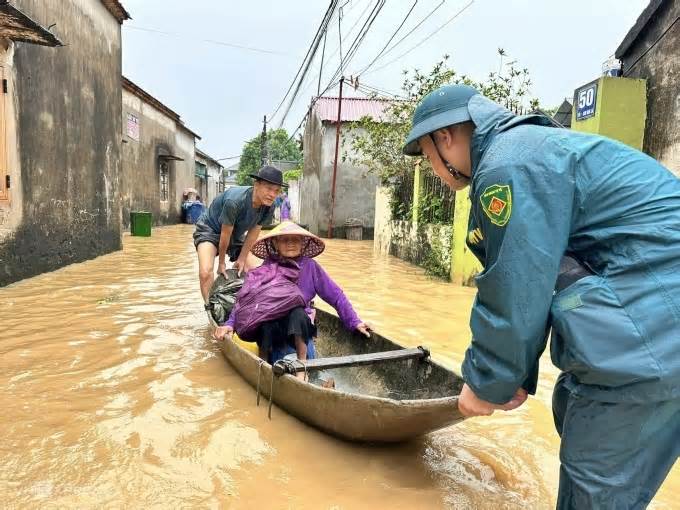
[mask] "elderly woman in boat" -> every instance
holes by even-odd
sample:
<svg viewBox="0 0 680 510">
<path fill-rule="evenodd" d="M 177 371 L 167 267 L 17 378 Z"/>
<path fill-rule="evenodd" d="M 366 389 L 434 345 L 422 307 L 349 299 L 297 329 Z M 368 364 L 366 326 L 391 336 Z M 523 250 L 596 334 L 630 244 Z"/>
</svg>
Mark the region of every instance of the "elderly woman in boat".
<svg viewBox="0 0 680 510">
<path fill-rule="evenodd" d="M 243 340 L 257 341 L 259 357 L 273 363 L 289 354 L 296 353 L 299 360 L 315 358 L 313 338 L 316 334 L 312 301 L 318 295 L 336 310 L 345 327 L 370 337 L 370 328 L 359 319 L 351 304 L 341 289 L 313 258 L 324 252 L 325 244 L 321 239 L 291 221 L 284 221 L 269 233 L 256 242 L 251 251 L 255 255 L 264 260 L 262 266 L 249 272 L 236 304 L 227 322 L 214 332 L 217 339 L 230 338 L 235 330 Z"/>
</svg>

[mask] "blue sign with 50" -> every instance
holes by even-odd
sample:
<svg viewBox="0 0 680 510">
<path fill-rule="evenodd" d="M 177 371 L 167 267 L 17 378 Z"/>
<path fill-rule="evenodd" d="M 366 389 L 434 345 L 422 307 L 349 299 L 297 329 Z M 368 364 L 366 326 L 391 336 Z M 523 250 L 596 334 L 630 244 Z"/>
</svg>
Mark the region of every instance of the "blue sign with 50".
<svg viewBox="0 0 680 510">
<path fill-rule="evenodd" d="M 595 81 L 577 89 L 574 96 L 574 104 L 576 108 L 576 121 L 584 120 L 595 115 L 597 94 L 597 81 Z"/>
</svg>

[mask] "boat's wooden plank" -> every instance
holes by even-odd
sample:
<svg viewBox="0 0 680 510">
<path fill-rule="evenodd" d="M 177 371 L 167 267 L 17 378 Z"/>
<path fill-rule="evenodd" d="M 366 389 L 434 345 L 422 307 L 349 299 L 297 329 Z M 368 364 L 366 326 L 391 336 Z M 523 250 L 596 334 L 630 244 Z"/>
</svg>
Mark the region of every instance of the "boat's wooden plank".
<svg viewBox="0 0 680 510">
<path fill-rule="evenodd" d="M 299 372 L 305 372 L 351 366 L 358 366 L 391 361 L 396 361 L 412 359 L 420 359 L 429 357 L 429 351 L 423 347 L 410 348 L 373 353 L 332 357 L 320 358 L 302 361 L 278 362 L 274 364 L 273 368 L 275 375 L 292 374 Z"/>
</svg>

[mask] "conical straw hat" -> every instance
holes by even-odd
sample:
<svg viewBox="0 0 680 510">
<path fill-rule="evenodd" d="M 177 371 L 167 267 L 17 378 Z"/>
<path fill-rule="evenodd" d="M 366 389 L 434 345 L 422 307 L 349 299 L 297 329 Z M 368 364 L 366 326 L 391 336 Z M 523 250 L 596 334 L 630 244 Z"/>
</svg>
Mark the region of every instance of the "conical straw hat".
<svg viewBox="0 0 680 510">
<path fill-rule="evenodd" d="M 255 243 L 251 251 L 254 255 L 262 259 L 266 259 L 267 257 L 276 253 L 276 250 L 272 242 L 273 238 L 284 235 L 298 235 L 303 237 L 302 250 L 301 255 L 307 257 L 312 258 L 317 256 L 323 252 L 325 248 L 324 242 L 318 237 L 309 232 L 292 221 L 283 221 Z"/>
</svg>

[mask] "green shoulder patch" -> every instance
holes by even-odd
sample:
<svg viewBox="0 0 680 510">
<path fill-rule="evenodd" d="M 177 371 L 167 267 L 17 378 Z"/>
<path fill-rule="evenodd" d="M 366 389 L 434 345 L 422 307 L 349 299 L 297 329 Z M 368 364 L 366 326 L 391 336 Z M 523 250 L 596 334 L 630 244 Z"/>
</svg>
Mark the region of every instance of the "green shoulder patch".
<svg viewBox="0 0 680 510">
<path fill-rule="evenodd" d="M 482 193 L 480 197 L 482 208 L 493 224 L 502 227 L 506 225 L 510 219 L 512 207 L 512 202 L 511 189 L 509 185 L 503 185 L 495 184 L 486 188 Z"/>
</svg>

